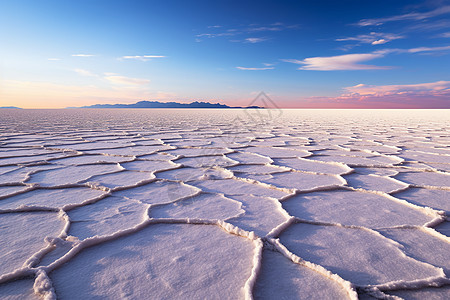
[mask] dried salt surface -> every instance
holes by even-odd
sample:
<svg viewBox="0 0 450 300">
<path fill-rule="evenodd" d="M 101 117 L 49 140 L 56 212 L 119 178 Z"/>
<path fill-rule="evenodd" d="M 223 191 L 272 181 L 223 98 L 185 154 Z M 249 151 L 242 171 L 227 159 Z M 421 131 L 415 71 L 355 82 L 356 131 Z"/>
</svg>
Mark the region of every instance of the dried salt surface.
<svg viewBox="0 0 450 300">
<path fill-rule="evenodd" d="M 150 298 L 155 299 L 179 299 L 183 298 L 200 299 L 223 298 L 238 299 L 244 298 L 243 288 L 252 268 L 253 244 L 247 239 L 229 234 L 216 226 L 196 225 L 179 225 L 164 224 L 160 225 L 152 225 L 134 234 L 84 250 L 65 265 L 50 274 L 58 297 L 62 299 L 74 297 L 74 290 L 78 299 L 91 299 L 99 296 L 111 299 L 129 298 L 138 299 Z"/>
<path fill-rule="evenodd" d="M 41 298 L 34 294 L 33 285 L 35 280 L 29 279 L 22 279 L 24 280 L 19 280 L 11 282 L 6 284 L 0 285 L 0 294 L 2 299 L 7 300 L 38 300 Z"/>
<path fill-rule="evenodd" d="M 450 214 L 450 192 L 447 190 L 432 189 L 420 188 L 410 188 L 394 195 L 396 198 L 403 199 L 411 203 L 422 206 L 426 207 L 430 207 L 437 210 L 441 210 L 446 211 L 449 216 Z"/>
<path fill-rule="evenodd" d="M 364 300 L 402 294 L 406 298 L 448 298 L 448 238 L 450 231 L 448 212 L 450 156 L 449 120 L 447 111 L 366 111 L 288 110 L 269 116 L 261 109 L 255 117 L 247 110 L 221 110 L 67 110 L 0 112 L 0 223 L 7 224 L 2 230 L 2 249 L 5 272 L 0 274 L 0 299 L 84 298 L 207 298 L 356 299 L 356 291 Z"/>
<path fill-rule="evenodd" d="M 0 276 L 11 272 L 20 267 L 35 253 L 41 249 L 46 247 L 47 244 L 44 239 L 48 236 L 58 236 L 63 229 L 65 223 L 58 218 L 58 213 L 42 212 L 25 213 L 16 213 L 0 214 L 0 225 L 2 236 L 0 240 L 0 271 Z"/>
<path fill-rule="evenodd" d="M 31 175 L 31 179 L 26 181 L 26 183 L 37 183 L 41 186 L 48 187 L 54 187 L 75 184 L 88 179 L 92 177 L 92 176 L 104 174 L 117 172 L 123 170 L 117 165 L 86 165 L 82 166 L 70 166 L 54 170 L 45 170 Z"/>
<path fill-rule="evenodd" d="M 393 241 L 389 240 L 374 232 L 357 228 L 345 228 L 337 226 L 322 226 L 306 224 L 295 224 L 282 233 L 280 240 L 288 249 L 302 258 L 322 266 L 334 273 L 338 274 L 343 278 L 357 285 L 376 285 L 399 281 L 407 282 L 418 279 L 426 279 L 442 275 L 440 269 L 431 265 L 423 263 L 406 256 Z"/>
<path fill-rule="evenodd" d="M 341 299 L 348 299 L 347 292 L 337 282 L 326 277 L 306 267 L 295 264 L 277 252 L 267 250 L 263 252 L 262 261 L 262 269 L 255 286 L 254 295 L 256 299 L 322 299 L 326 300 Z"/>
<path fill-rule="evenodd" d="M 391 193 L 397 191 L 402 190 L 408 187 L 408 184 L 406 184 L 393 178 L 380 176 L 372 174 L 364 175 L 366 174 L 360 174 L 354 173 L 356 174 L 351 174 L 344 177 L 348 184 L 350 186 L 354 188 L 358 188 L 375 191 L 379 191 L 387 193 Z"/>
<path fill-rule="evenodd" d="M 189 198 L 165 205 L 155 207 L 150 209 L 150 217 L 155 218 L 161 218 L 184 219 L 188 218 L 199 219 L 210 219 L 225 220 L 240 215 L 245 212 L 241 208 L 241 203 L 237 201 L 230 199 L 220 195 L 201 194 Z"/>
<path fill-rule="evenodd" d="M 0 209 L 13 209 L 23 207 L 37 206 L 38 207 L 54 208 L 56 209 L 61 207 L 79 205 L 86 202 L 100 198 L 107 194 L 103 191 L 80 187 L 82 188 L 49 189 L 41 189 L 29 191 L 13 196 L 7 198 L 0 201 Z"/>
<path fill-rule="evenodd" d="M 293 197 L 283 202 L 283 208 L 287 210 L 289 214 L 305 220 L 321 222 L 336 223 L 347 225 L 365 226 L 371 228 L 377 228 L 404 225 L 423 225 L 433 220 L 436 216 L 427 214 L 425 210 L 422 211 L 398 202 L 393 198 L 377 194 L 344 190 L 336 191 L 316 192 L 303 194 Z"/>
<path fill-rule="evenodd" d="M 83 239 L 97 235 L 105 235 L 114 233 L 123 229 L 132 228 L 143 221 L 147 206 L 139 202 L 113 196 L 105 198 L 98 202 L 71 210 L 68 214 L 72 222 L 69 232 L 70 235 Z"/>
</svg>

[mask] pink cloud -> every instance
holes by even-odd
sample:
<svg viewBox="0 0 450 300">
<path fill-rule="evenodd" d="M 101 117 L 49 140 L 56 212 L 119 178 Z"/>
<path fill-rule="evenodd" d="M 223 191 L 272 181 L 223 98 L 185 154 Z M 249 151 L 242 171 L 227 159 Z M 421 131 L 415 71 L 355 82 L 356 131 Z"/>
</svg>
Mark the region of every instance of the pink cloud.
<svg viewBox="0 0 450 300">
<path fill-rule="evenodd" d="M 281 61 L 304 65 L 298 69 L 302 70 L 316 70 L 323 71 L 346 70 L 360 70 L 383 69 L 389 69 L 390 67 L 370 65 L 360 64 L 362 62 L 379 58 L 383 57 L 385 53 L 379 52 L 373 52 L 375 53 L 352 54 L 341 55 L 337 56 L 323 57 L 314 57 L 306 58 L 302 60 L 288 59 L 284 59 Z"/>
<path fill-rule="evenodd" d="M 450 108 L 450 81 L 438 81 L 436 82 L 415 84 L 397 85 L 379 85 L 381 86 L 360 84 L 353 86 L 344 88 L 345 93 L 335 97 L 313 97 L 307 98 L 306 106 L 311 107 L 361 108 Z"/>
</svg>

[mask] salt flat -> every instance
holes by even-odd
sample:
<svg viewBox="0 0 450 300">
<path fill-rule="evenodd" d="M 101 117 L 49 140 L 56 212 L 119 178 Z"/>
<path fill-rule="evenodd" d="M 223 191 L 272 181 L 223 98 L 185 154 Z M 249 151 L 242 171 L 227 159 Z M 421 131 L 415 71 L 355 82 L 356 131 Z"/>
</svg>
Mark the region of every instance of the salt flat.
<svg viewBox="0 0 450 300">
<path fill-rule="evenodd" d="M 446 110 L 325 110 L 151 109 L 0 110 L 0 299 L 183 299 L 370 299 L 450 299 L 450 217 L 450 112 Z"/>
</svg>

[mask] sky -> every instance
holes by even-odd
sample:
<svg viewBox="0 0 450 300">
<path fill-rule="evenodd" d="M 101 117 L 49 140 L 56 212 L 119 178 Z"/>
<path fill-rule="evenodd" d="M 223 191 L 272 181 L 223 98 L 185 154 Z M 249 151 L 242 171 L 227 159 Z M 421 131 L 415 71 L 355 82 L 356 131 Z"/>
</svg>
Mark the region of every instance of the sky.
<svg viewBox="0 0 450 300">
<path fill-rule="evenodd" d="M 287 108 L 450 108 L 450 0 L 379 0 L 375 1 L 357 0 L 328 1 L 314 0 L 247 1 L 243 0 L 191 1 L 82 0 L 72 1 L 0 0 L 0 106 L 16 106 L 24 108 L 59 108 L 109 103 L 133 103 L 144 100 L 188 102 L 203 101 L 239 106 L 249 105 L 263 91 L 278 107 Z"/>
</svg>

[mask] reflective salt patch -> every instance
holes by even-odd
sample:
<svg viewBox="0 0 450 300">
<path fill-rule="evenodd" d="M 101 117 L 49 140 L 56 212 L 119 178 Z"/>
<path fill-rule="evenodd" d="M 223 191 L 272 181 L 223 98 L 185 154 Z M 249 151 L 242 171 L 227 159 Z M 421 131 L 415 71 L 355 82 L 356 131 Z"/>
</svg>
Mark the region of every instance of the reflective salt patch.
<svg viewBox="0 0 450 300">
<path fill-rule="evenodd" d="M 239 173 L 254 174 L 269 174 L 273 173 L 286 172 L 290 170 L 290 168 L 277 166 L 275 165 L 238 165 L 238 166 L 227 168 L 239 176 Z"/>
<path fill-rule="evenodd" d="M 134 159 L 135 158 L 129 157 L 112 156 L 102 155 L 80 155 L 82 156 L 77 156 L 53 160 L 52 161 L 53 164 L 72 165 L 82 165 L 86 164 L 105 163 L 120 163 L 130 161 Z"/>
<path fill-rule="evenodd" d="M 411 203 L 416 204 L 422 206 L 430 207 L 439 210 L 443 210 L 450 214 L 450 190 L 429 189 L 421 188 L 410 188 L 397 194 L 393 195 L 398 198 L 403 199 Z"/>
<path fill-rule="evenodd" d="M 216 179 L 225 179 L 233 177 L 233 173 L 228 170 L 219 168 L 193 168 L 185 167 L 169 171 L 161 172 L 156 174 L 157 178 L 170 179 L 168 180 L 185 181 L 201 180 Z"/>
<path fill-rule="evenodd" d="M 153 154 L 139 156 L 139 159 L 144 160 L 165 161 L 173 160 L 177 158 L 177 156 L 176 156 L 165 153 L 155 153 Z"/>
<path fill-rule="evenodd" d="M 95 153 L 112 155 L 131 156 L 135 156 L 152 154 L 158 151 L 164 150 L 171 149 L 171 147 L 167 145 L 157 145 L 155 146 L 137 146 L 121 148 L 111 149 L 89 150 L 83 152 L 87 153 L 91 153 L 95 154 Z"/>
<path fill-rule="evenodd" d="M 138 187 L 125 190 L 119 191 L 112 193 L 116 196 L 139 201 L 140 202 L 150 204 L 156 204 L 169 203 L 185 197 L 189 197 L 199 193 L 200 189 L 194 187 L 183 183 L 158 181 L 159 182 L 154 182 Z"/>
<path fill-rule="evenodd" d="M 313 160 L 315 160 L 325 162 L 336 162 L 346 164 L 350 166 L 385 166 L 391 164 L 395 162 L 387 161 L 379 161 L 374 158 L 376 157 L 367 158 L 363 157 L 343 156 L 335 156 L 321 155 L 319 156 L 314 156 L 308 157 L 308 159 Z"/>
<path fill-rule="evenodd" d="M 186 157 L 196 157 L 200 156 L 217 155 L 221 155 L 233 152 L 233 150 L 225 148 L 180 148 L 178 149 L 168 150 L 164 152 L 173 155 L 180 155 Z"/>
<path fill-rule="evenodd" d="M 332 174 L 343 174 L 351 171 L 351 168 L 343 164 L 337 163 L 330 163 L 315 161 L 310 160 L 301 158 L 288 158 L 284 159 L 276 159 L 275 162 L 276 165 L 285 166 L 296 170 L 303 171 L 319 173 Z"/>
<path fill-rule="evenodd" d="M 67 205 L 78 205 L 83 203 L 83 202 L 98 198 L 106 194 L 105 192 L 88 188 L 68 188 L 64 189 L 38 189 L 7 198 L 0 201 L 0 209 L 12 209 L 24 206 L 33 206 L 53 208 L 61 208 Z"/>
<path fill-rule="evenodd" d="M 281 242 L 291 251 L 302 258 L 320 265 L 357 285 L 370 285 L 386 283 L 394 281 L 405 281 L 428 278 L 441 275 L 440 269 L 405 256 L 394 242 L 373 232 L 356 228 L 346 228 L 335 226 L 323 226 L 304 224 L 295 224 L 288 228 L 280 237 Z"/>
<path fill-rule="evenodd" d="M 361 189 L 377 191 L 388 193 L 407 188 L 409 185 L 405 183 L 399 181 L 392 178 L 379 176 L 371 174 L 370 175 L 358 174 L 351 174 L 344 177 L 347 182 L 349 186 L 356 188 L 361 188 Z"/>
<path fill-rule="evenodd" d="M 88 179 L 93 176 L 103 174 L 111 173 L 116 172 L 122 169 L 117 165 L 108 165 L 102 164 L 100 165 L 70 166 L 64 168 L 53 170 L 47 170 L 36 173 L 31 175 L 31 179 L 26 181 L 29 183 L 37 183 L 43 186 L 58 186 L 74 184 Z"/>
<path fill-rule="evenodd" d="M 179 165 L 170 161 L 153 161 L 139 160 L 135 160 L 135 161 L 124 163 L 121 164 L 122 167 L 128 170 L 151 172 L 166 170 L 177 168 Z"/>
<path fill-rule="evenodd" d="M 155 179 L 155 177 L 152 173 L 142 172 L 125 171 L 109 174 L 90 177 L 87 183 L 90 186 L 96 186 L 109 188 L 113 190 L 127 188 L 132 187 L 146 183 L 151 181 Z"/>
<path fill-rule="evenodd" d="M 288 172 L 284 173 L 277 173 L 269 175 L 263 175 L 243 174 L 239 176 L 258 181 L 264 183 L 276 186 L 276 187 L 292 189 L 305 190 L 320 189 L 318 188 L 332 187 L 345 184 L 345 181 L 341 178 L 335 176 L 318 174 L 311 174 L 295 172 Z"/>
<path fill-rule="evenodd" d="M 401 181 L 411 184 L 419 186 L 424 186 L 443 187 L 450 188 L 450 174 L 441 173 L 433 172 L 403 172 L 394 177 Z"/>
<path fill-rule="evenodd" d="M 269 188 L 260 184 L 255 183 L 251 183 L 239 180 L 233 179 L 225 179 L 223 180 L 208 180 L 194 181 L 190 183 L 190 184 L 199 188 L 206 192 L 215 193 L 222 193 L 226 195 L 243 195 L 264 196 L 276 198 L 280 198 L 284 197 L 288 195 L 288 193 L 284 191 L 272 188 Z"/>
<path fill-rule="evenodd" d="M 177 164 L 181 164 L 188 167 L 217 167 L 215 166 L 224 167 L 229 167 L 238 164 L 238 162 L 231 159 L 225 156 L 202 156 L 200 157 L 188 157 L 179 159 L 175 161 Z"/>
<path fill-rule="evenodd" d="M 58 218 L 57 213 L 41 212 L 29 212 L 25 213 L 16 213 L 0 214 L 0 226 L 1 230 L 0 249 L 0 275 L 3 275 L 21 267 L 32 255 L 47 245 L 44 239 L 48 236 L 56 236 L 60 234 L 64 226 L 64 222 Z"/>
<path fill-rule="evenodd" d="M 97 202 L 71 210 L 68 214 L 72 222 L 69 231 L 69 235 L 75 236 L 81 239 L 83 239 L 97 235 L 107 235 L 124 229 L 131 228 L 142 222 L 145 218 L 146 206 L 136 201 L 128 200 L 127 199 L 113 196 L 105 198 Z"/>
<path fill-rule="evenodd" d="M 225 155 L 229 158 L 244 164 L 264 164 L 270 163 L 274 162 L 268 157 L 253 153 L 245 152 L 234 152 L 236 153 L 232 153 Z"/>
<path fill-rule="evenodd" d="M 247 231 L 254 231 L 258 236 L 263 237 L 279 225 L 286 221 L 290 217 L 283 209 L 281 205 L 277 200 L 273 198 L 249 195 L 236 195 L 230 197 L 242 203 L 242 209 L 245 211 L 244 214 L 236 218 L 230 219 L 226 221 Z"/>
<path fill-rule="evenodd" d="M 134 234 L 84 250 L 72 260 L 50 274 L 52 280 L 59 297 L 63 299 L 73 297 L 73 291 L 81 299 L 92 299 L 99 295 L 112 299 L 128 298 L 141 299 L 149 298 L 156 299 L 209 299 L 213 296 L 222 299 L 240 299 L 244 297 L 243 288 L 252 268 L 253 242 L 244 238 L 229 234 L 216 226 L 196 225 L 152 225 Z"/>
<path fill-rule="evenodd" d="M 398 174 L 400 172 L 399 171 L 395 169 L 383 168 L 370 168 L 354 167 L 355 173 L 360 174 L 369 175 L 371 174 L 381 176 L 393 176 Z"/>
<path fill-rule="evenodd" d="M 32 156 L 23 156 L 19 157 L 1 158 L 0 161 L 0 166 L 12 165 L 23 164 L 36 163 L 41 162 L 45 162 L 52 159 L 65 157 L 68 154 L 58 153 L 53 153 L 51 154 L 47 154 Z"/>
<path fill-rule="evenodd" d="M 325 300 L 344 299 L 348 298 L 347 292 L 337 282 L 318 273 L 306 267 L 295 264 L 277 252 L 267 250 L 263 252 L 262 261 L 262 268 L 257 280 L 254 290 L 254 298 L 259 299 L 321 299 Z"/>
<path fill-rule="evenodd" d="M 150 217 L 155 218 L 188 218 L 211 219 L 223 220 L 237 216 L 245 212 L 241 207 L 241 203 L 221 195 L 201 194 L 169 204 L 150 208 Z"/>
<path fill-rule="evenodd" d="M 434 219 L 434 217 L 383 196 L 369 193 L 352 191 L 345 191 L 335 191 L 317 192 L 297 195 L 283 202 L 283 208 L 287 210 L 289 214 L 305 220 L 363 226 L 373 228 L 401 225 L 422 225 Z"/>
<path fill-rule="evenodd" d="M 407 160 L 422 162 L 427 163 L 449 163 L 450 157 L 449 155 L 441 155 L 437 154 L 427 153 L 411 150 L 407 150 L 402 152 L 402 153 L 397 156 L 399 156 Z"/>
<path fill-rule="evenodd" d="M 287 158 L 306 157 L 310 155 L 311 155 L 311 153 L 307 151 L 301 150 L 296 149 L 296 147 L 289 147 L 291 148 L 285 147 L 247 147 L 249 148 L 244 148 L 239 150 L 243 152 L 253 153 L 269 157 L 270 158 Z"/>
</svg>

